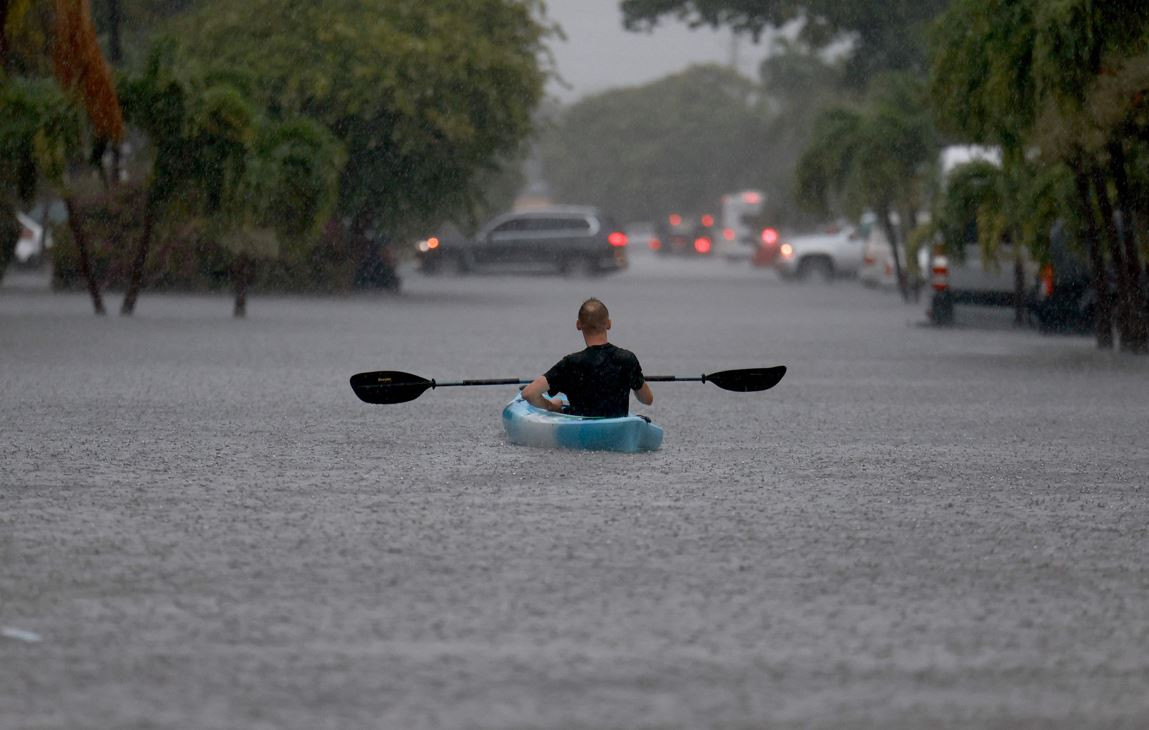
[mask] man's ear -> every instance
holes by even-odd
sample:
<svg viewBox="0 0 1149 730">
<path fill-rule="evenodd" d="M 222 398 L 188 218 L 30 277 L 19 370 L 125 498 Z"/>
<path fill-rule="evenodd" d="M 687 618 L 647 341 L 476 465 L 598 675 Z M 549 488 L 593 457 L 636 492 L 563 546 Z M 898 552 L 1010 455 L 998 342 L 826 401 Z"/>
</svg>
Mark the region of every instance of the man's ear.
<svg viewBox="0 0 1149 730">
<path fill-rule="evenodd" d="M 576 328 L 578 331 L 582 331 L 583 327 L 581 321 L 580 321 L 576 319 Z"/>
<path fill-rule="evenodd" d="M 610 331 L 611 327 L 611 320 L 608 318 L 606 322 L 605 329 Z"/>
</svg>

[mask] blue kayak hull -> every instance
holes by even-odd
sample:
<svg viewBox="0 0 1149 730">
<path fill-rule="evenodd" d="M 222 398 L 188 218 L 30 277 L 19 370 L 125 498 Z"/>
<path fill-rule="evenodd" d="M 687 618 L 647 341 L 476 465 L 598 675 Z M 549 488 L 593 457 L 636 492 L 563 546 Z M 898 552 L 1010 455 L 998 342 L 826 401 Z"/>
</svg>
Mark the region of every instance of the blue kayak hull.
<svg viewBox="0 0 1149 730">
<path fill-rule="evenodd" d="M 616 418 L 589 418 L 555 413 L 536 408 L 517 396 L 503 410 L 502 419 L 509 443 L 534 447 L 626 452 L 654 451 L 660 448 L 663 436 L 663 428 L 640 417 L 632 415 Z"/>
</svg>

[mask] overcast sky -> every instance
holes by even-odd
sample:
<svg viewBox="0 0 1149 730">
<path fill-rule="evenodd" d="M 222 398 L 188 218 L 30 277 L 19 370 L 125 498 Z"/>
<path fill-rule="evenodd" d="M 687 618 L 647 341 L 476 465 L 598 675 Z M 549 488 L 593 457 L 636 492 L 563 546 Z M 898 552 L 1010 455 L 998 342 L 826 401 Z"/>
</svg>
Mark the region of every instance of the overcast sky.
<svg viewBox="0 0 1149 730">
<path fill-rule="evenodd" d="M 546 0 L 547 16 L 561 26 L 566 36 L 566 41 L 554 40 L 550 42 L 559 74 L 571 88 L 565 88 L 553 81 L 548 88 L 549 93 L 565 102 L 616 87 L 640 85 L 684 69 L 695 63 L 715 62 L 726 64 L 731 60 L 731 33 L 707 28 L 692 29 L 672 19 L 664 19 L 653 32 L 630 32 L 623 29 L 619 0 Z M 749 38 L 741 38 L 737 48 L 738 69 L 746 76 L 756 80 L 758 64 L 765 54 L 764 45 L 754 45 Z"/>
</svg>

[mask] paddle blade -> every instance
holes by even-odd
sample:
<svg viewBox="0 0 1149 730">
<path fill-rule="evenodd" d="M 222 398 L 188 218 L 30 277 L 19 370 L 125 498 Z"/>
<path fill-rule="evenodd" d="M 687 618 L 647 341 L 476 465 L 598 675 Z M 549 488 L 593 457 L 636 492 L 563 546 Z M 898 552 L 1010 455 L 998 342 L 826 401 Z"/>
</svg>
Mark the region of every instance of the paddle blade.
<svg viewBox="0 0 1149 730">
<path fill-rule="evenodd" d="M 373 404 L 394 404 L 406 402 L 416 399 L 428 389 L 434 387 L 434 381 L 411 374 L 398 371 L 376 371 L 356 374 L 351 377 L 350 384 L 357 397 L 365 402 Z"/>
<path fill-rule="evenodd" d="M 757 368 L 722 371 L 704 376 L 704 381 L 712 383 L 725 390 L 740 392 L 751 392 L 767 390 L 777 385 L 786 373 L 786 366 L 777 366 L 768 368 Z"/>
</svg>

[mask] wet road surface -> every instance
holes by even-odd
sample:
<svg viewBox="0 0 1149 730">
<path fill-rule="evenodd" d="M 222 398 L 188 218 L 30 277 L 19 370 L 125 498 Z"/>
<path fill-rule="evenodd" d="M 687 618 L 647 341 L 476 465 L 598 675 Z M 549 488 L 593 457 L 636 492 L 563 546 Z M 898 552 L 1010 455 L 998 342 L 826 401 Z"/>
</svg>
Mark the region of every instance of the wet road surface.
<svg viewBox="0 0 1149 730">
<path fill-rule="evenodd" d="M 53 294 L 10 280 L 0 290 L 0 410 L 0 688 L 0 728 L 378 728 L 1143 727 L 1149 722 L 1149 360 L 1096 352 L 1087 338 L 1045 338 L 992 314 L 950 331 L 923 326 L 923 308 L 853 284 L 805 287 L 726 263 L 640 260 L 624 274 L 590 281 L 518 276 L 428 279 L 409 272 L 403 294 L 322 298 L 254 297 L 246 321 L 233 321 L 226 297 L 144 294 L 134 319 L 94 318 L 84 296 Z M 645 456 L 528 450 L 505 444 L 498 415 L 513 388 L 437 389 L 404 406 L 368 406 L 354 399 L 346 378 L 362 370 L 399 369 L 438 379 L 533 377 L 582 343 L 573 326 L 578 303 L 594 294 L 611 306 L 614 342 L 637 352 L 648 374 L 691 375 L 731 368 L 786 364 L 788 377 L 769 393 L 740 395 L 697 383 L 659 384 L 650 414 L 667 429 L 663 450 Z"/>
</svg>

